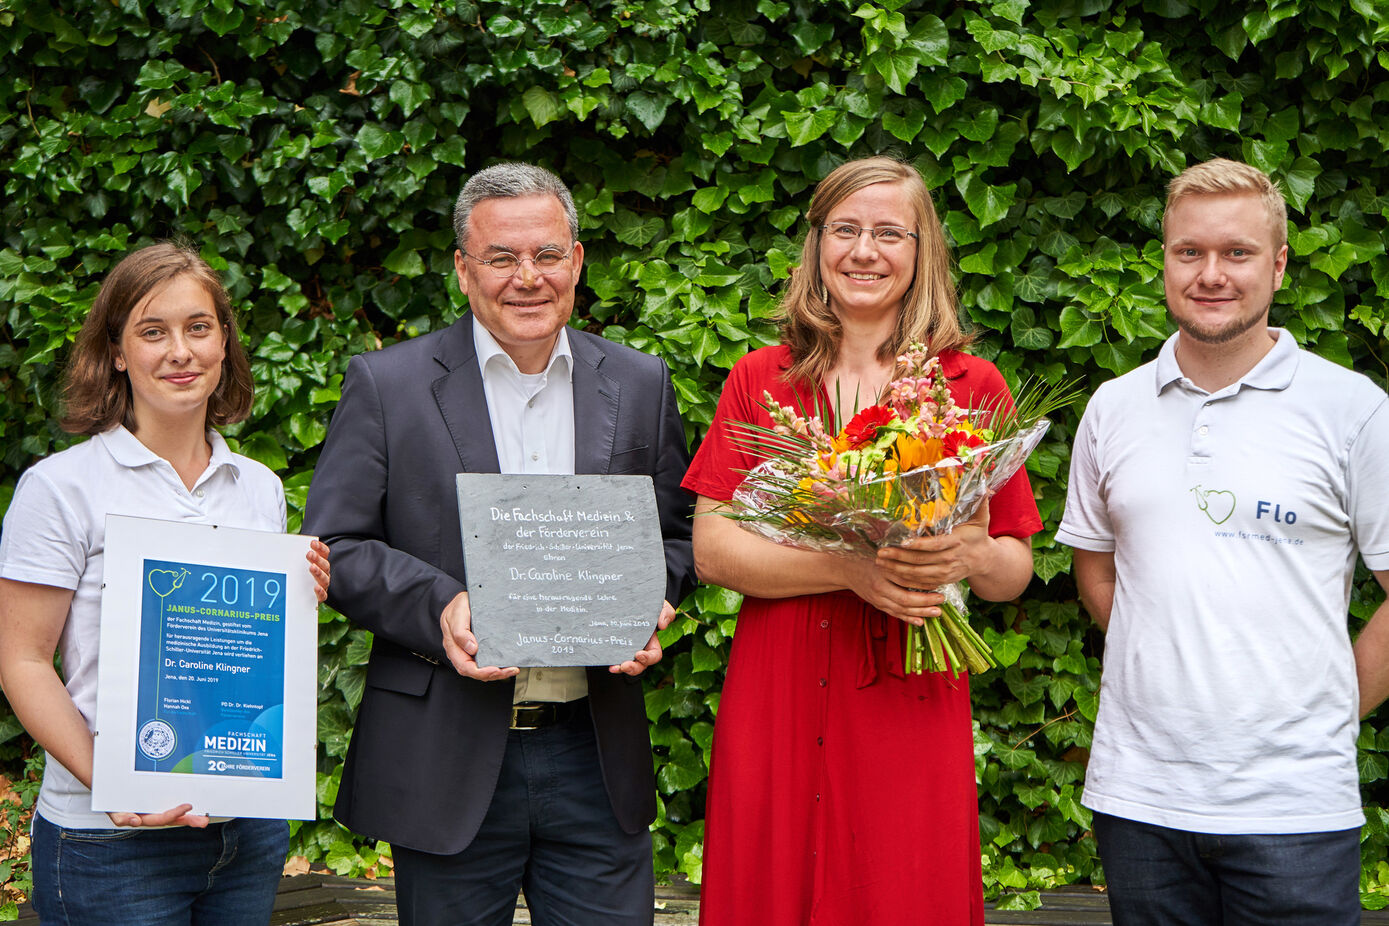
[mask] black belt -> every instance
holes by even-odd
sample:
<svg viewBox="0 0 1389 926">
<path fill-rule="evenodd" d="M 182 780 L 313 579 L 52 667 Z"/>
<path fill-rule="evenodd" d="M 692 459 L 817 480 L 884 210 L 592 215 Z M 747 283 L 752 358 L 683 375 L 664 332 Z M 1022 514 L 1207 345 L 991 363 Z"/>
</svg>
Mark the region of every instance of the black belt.
<svg viewBox="0 0 1389 926">
<path fill-rule="evenodd" d="M 512 705 L 510 729 L 522 731 L 536 730 L 557 724 L 570 722 L 588 713 L 588 700 L 586 697 L 567 702 L 526 702 Z"/>
</svg>

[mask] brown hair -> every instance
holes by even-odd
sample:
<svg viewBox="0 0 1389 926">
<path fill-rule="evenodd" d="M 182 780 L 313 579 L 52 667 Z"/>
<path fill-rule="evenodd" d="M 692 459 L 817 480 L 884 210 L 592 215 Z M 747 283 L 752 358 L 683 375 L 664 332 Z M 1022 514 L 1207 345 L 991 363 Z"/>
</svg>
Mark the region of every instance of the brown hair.
<svg viewBox="0 0 1389 926">
<path fill-rule="evenodd" d="M 1276 247 L 1280 248 L 1287 243 L 1287 207 L 1283 194 L 1277 185 L 1267 174 L 1249 164 L 1222 158 L 1216 158 L 1183 170 L 1170 182 L 1163 217 L 1164 232 L 1172 209 L 1181 198 L 1195 195 L 1248 194 L 1259 198 L 1269 217 Z"/>
<path fill-rule="evenodd" d="M 240 343 L 228 296 L 216 272 L 191 248 L 166 242 L 135 250 L 120 261 L 105 278 L 71 349 L 64 377 L 64 416 L 60 425 L 68 432 L 95 435 L 122 423 L 132 431 L 135 426 L 129 376 L 115 368 L 116 349 L 130 314 L 147 296 L 176 277 L 189 276 L 203 286 L 214 302 L 217 318 L 227 338 L 219 383 L 208 402 L 206 421 L 208 427 L 235 423 L 248 417 L 253 399 L 253 384 L 248 359 Z"/>
<path fill-rule="evenodd" d="M 842 325 L 829 304 L 820 271 L 821 227 L 832 210 L 853 193 L 876 183 L 904 183 L 917 231 L 915 276 L 903 299 L 894 333 L 879 347 L 878 356 L 883 359 L 896 358 L 913 342 L 925 344 L 932 353 L 966 345 L 970 340 L 961 327 L 948 247 L 924 179 L 913 166 L 891 157 L 875 157 L 845 162 L 826 176 L 815 188 L 807 218 L 810 226 L 803 245 L 800 266 L 795 271 L 780 306 L 782 339 L 791 351 L 793 364 L 786 378 L 818 384 L 834 365 L 842 334 Z"/>
</svg>

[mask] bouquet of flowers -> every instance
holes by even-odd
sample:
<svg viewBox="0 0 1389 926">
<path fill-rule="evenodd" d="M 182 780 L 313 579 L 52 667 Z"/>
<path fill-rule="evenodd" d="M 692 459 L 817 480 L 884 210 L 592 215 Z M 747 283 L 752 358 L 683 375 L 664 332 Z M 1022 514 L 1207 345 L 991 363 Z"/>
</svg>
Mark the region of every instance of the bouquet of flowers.
<svg viewBox="0 0 1389 926">
<path fill-rule="evenodd" d="M 955 404 L 937 358 L 915 343 L 898 361 L 904 373 L 890 384 L 884 402 L 860 410 L 834 435 L 825 430 L 822 417 L 777 404 L 768 392 L 764 399 L 774 427 L 743 423 L 735 425 L 734 440 L 768 459 L 746 475 L 727 514 L 749 530 L 775 542 L 810 550 L 873 556 L 882 546 L 896 545 L 911 537 L 942 534 L 971 519 L 981 504 L 1017 471 L 1050 426 L 1045 415 L 1073 401 L 1077 393 L 1068 385 L 1023 391 L 1014 405 L 1004 398 L 992 408 L 964 409 Z M 962 582 L 938 589 L 945 597 L 940 616 L 907 628 L 905 672 L 982 671 L 997 664 L 987 644 L 967 621 Z"/>
</svg>

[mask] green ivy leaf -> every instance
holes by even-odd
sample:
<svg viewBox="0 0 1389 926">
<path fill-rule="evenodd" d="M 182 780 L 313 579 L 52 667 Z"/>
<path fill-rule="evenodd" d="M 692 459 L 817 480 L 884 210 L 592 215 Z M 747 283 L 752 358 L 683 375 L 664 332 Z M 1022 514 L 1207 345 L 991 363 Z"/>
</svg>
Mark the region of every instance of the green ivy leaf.
<svg viewBox="0 0 1389 926">
<path fill-rule="evenodd" d="M 1038 323 L 1032 309 L 1022 306 L 1014 310 L 1011 330 L 1014 343 L 1019 350 L 1043 350 L 1051 347 L 1054 339 L 1052 331 L 1047 327 Z"/>
<path fill-rule="evenodd" d="M 369 162 L 397 152 L 404 139 L 375 125 L 367 123 L 361 126 L 356 135 L 357 144 Z"/>
<path fill-rule="evenodd" d="M 419 252 L 402 246 L 393 251 L 385 258 L 383 265 L 387 270 L 408 277 L 414 277 L 423 274 L 426 268 Z"/>
<path fill-rule="evenodd" d="M 892 112 L 885 112 L 882 117 L 883 128 L 903 141 L 909 142 L 915 140 L 921 132 L 926 120 L 926 113 L 923 107 L 917 106 L 907 108 L 906 112 L 900 115 Z"/>
<path fill-rule="evenodd" d="M 652 94 L 645 91 L 636 91 L 626 98 L 626 107 L 649 131 L 654 132 L 663 122 L 669 106 L 669 99 L 659 98 Z"/>
<path fill-rule="evenodd" d="M 1103 327 L 1099 322 L 1085 314 L 1081 309 L 1068 305 L 1061 310 L 1060 323 L 1062 338 L 1058 345 L 1059 348 L 1090 347 L 1099 344 L 1103 337 Z"/>
<path fill-rule="evenodd" d="M 795 42 L 799 51 L 804 55 L 809 55 L 817 51 L 833 38 L 834 26 L 829 23 L 813 23 L 805 21 L 798 21 L 787 30 Z"/>
<path fill-rule="evenodd" d="M 1283 187 L 1295 209 L 1305 212 L 1307 204 L 1315 192 L 1316 179 L 1322 172 L 1320 164 L 1311 158 L 1300 157 L 1295 159 L 1290 169 L 1283 173 L 1281 177 Z"/>
<path fill-rule="evenodd" d="M 404 115 L 409 116 L 432 97 L 431 90 L 427 84 L 403 80 L 396 80 L 390 85 L 389 98 L 400 107 Z"/>
<path fill-rule="evenodd" d="M 546 125 L 556 120 L 561 115 L 561 107 L 552 93 L 541 86 L 531 86 L 523 93 L 522 98 L 523 105 L 537 127 Z"/>
<path fill-rule="evenodd" d="M 224 35 L 235 30 L 241 25 L 244 15 L 242 9 L 236 6 L 232 6 L 225 11 L 220 9 L 215 5 L 209 5 L 203 9 L 202 18 L 205 25 L 211 30 L 219 35 Z"/>
<path fill-rule="evenodd" d="M 1237 91 L 1233 91 L 1207 103 L 1201 109 L 1202 118 L 1212 126 L 1234 132 L 1239 130 L 1243 101 L 1243 96 Z"/>
<path fill-rule="evenodd" d="M 932 14 L 926 14 L 919 17 L 910 32 L 910 43 L 916 52 L 919 63 L 924 66 L 947 66 L 950 41 L 948 28 L 940 18 Z M 1013 0 L 1020 5 L 1024 5 L 1024 0 Z"/>
<path fill-rule="evenodd" d="M 898 94 L 904 94 L 907 87 L 916 75 L 918 67 L 918 57 L 911 49 L 883 49 L 869 56 L 870 63 L 892 91 Z"/>
<path fill-rule="evenodd" d="M 790 139 L 793 145 L 804 145 L 820 137 L 833 126 L 840 115 L 836 110 L 829 108 L 821 108 L 811 112 L 783 112 Z"/>
<path fill-rule="evenodd" d="M 1014 201 L 1016 190 L 1016 184 L 994 187 L 981 180 L 972 171 L 957 176 L 955 182 L 970 211 L 978 220 L 981 228 L 997 223 L 1006 216 Z"/>
<path fill-rule="evenodd" d="M 282 471 L 288 467 L 288 460 L 281 444 L 270 433 L 258 432 L 241 440 L 237 452 L 256 460 L 275 471 Z"/>
</svg>

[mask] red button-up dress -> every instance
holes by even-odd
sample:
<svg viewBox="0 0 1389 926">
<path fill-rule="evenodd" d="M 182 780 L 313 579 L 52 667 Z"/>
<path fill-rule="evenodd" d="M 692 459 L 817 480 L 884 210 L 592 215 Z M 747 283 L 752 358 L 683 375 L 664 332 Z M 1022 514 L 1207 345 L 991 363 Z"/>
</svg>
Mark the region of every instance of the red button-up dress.
<svg viewBox="0 0 1389 926">
<path fill-rule="evenodd" d="M 850 926 L 854 924 L 983 925 L 983 908 L 977 801 L 968 675 L 903 675 L 903 626 L 847 591 L 774 600 L 745 597 L 718 712 L 706 811 L 701 923 L 705 926 Z M 762 405 L 765 390 L 784 406 L 815 408 L 814 387 L 790 386 L 781 380 L 791 361 L 787 347 L 756 350 L 735 365 L 726 382 L 713 423 L 684 480 L 685 487 L 712 500 L 729 501 L 742 475 L 761 461 L 729 438 L 729 422 L 771 423 Z M 989 408 L 1007 386 L 992 363 L 949 350 L 940 359 L 958 405 Z M 990 534 L 1026 538 L 1042 528 L 1025 471 L 1019 471 L 990 501 Z"/>
</svg>

